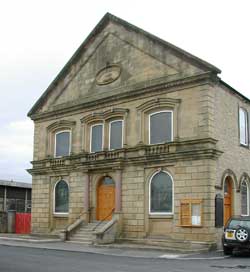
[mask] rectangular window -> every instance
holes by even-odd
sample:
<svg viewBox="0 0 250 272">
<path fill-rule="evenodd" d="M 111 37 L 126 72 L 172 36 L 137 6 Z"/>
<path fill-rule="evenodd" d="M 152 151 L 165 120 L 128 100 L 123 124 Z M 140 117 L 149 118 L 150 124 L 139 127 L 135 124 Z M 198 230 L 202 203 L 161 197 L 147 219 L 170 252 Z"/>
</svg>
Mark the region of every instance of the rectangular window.
<svg viewBox="0 0 250 272">
<path fill-rule="evenodd" d="M 91 152 L 95 152 L 102 151 L 103 149 L 103 124 L 96 124 L 98 125 L 93 125 L 91 128 Z"/>
<path fill-rule="evenodd" d="M 173 125 L 172 121 L 173 117 L 173 112 L 171 111 L 164 111 L 160 112 L 154 113 L 149 116 L 149 143 L 152 144 L 156 144 L 160 143 L 171 142 L 173 139 Z"/>
<path fill-rule="evenodd" d="M 201 226 L 202 224 L 202 200 L 193 199 L 190 199 L 186 200 L 182 200 L 180 206 L 180 225 L 183 226 L 191 226 L 189 227 L 196 226 Z"/>
<path fill-rule="evenodd" d="M 70 153 L 70 131 L 62 131 L 55 134 L 55 157 L 57 157 L 68 156 Z"/>
<path fill-rule="evenodd" d="M 121 120 L 115 120 L 117 121 L 110 122 L 110 131 L 109 148 L 110 150 L 122 148 L 123 142 L 123 121 Z"/>
<path fill-rule="evenodd" d="M 239 111 L 239 122 L 240 138 L 240 144 L 244 145 L 248 145 L 248 124 L 247 111 L 243 110 L 245 109 L 240 108 Z"/>
<path fill-rule="evenodd" d="M 194 225 L 199 226 L 201 225 L 201 205 L 199 204 L 192 204 L 191 207 L 192 224 L 194 227 Z"/>
</svg>

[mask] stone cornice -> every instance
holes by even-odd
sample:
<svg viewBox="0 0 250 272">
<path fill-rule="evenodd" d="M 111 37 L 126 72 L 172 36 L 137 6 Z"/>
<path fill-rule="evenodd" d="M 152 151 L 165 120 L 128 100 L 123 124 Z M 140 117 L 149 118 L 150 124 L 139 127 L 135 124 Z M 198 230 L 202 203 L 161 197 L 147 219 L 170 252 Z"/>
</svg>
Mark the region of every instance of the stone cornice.
<svg viewBox="0 0 250 272">
<path fill-rule="evenodd" d="M 91 171 L 103 169 L 117 168 L 117 164 L 120 167 L 128 165 L 141 165 L 146 166 L 155 163 L 173 163 L 182 160 L 214 159 L 216 159 L 223 153 L 216 148 L 216 140 L 211 138 L 207 138 L 205 139 L 200 139 L 185 141 L 178 141 L 170 143 L 153 145 L 139 145 L 135 147 L 121 149 L 113 151 L 104 151 L 96 153 L 82 153 L 58 159 L 51 158 L 38 161 L 32 161 L 33 169 L 29 169 L 28 171 L 31 175 L 50 173 L 60 173 L 60 171 L 64 171 L 69 172 L 73 170 L 84 171 Z"/>
<path fill-rule="evenodd" d="M 75 121 L 62 120 L 54 122 L 47 127 L 48 132 L 49 131 L 52 131 L 58 128 L 65 127 L 66 127 L 72 128 L 76 123 Z"/>
<path fill-rule="evenodd" d="M 190 76 L 186 76 L 179 74 L 172 76 L 157 79 L 143 82 L 134 85 L 128 86 L 123 86 L 119 88 L 112 90 L 110 95 L 108 94 L 104 97 L 92 97 L 89 101 L 85 98 L 81 101 L 78 100 L 76 105 L 76 102 L 62 104 L 57 106 L 54 110 L 46 112 L 34 114 L 30 116 L 32 120 L 36 120 L 34 121 L 45 119 L 52 117 L 56 115 L 60 115 L 84 109 L 90 109 L 98 105 L 103 105 L 125 100 L 131 98 L 136 98 L 152 92 L 156 94 L 165 90 L 171 91 L 171 87 L 172 88 L 187 86 L 191 84 L 204 84 L 215 80 L 214 74 L 210 72 L 205 73 L 192 75 Z"/>
<path fill-rule="evenodd" d="M 106 111 L 100 112 L 93 112 L 93 113 L 86 116 L 81 119 L 81 122 L 84 123 L 89 123 L 96 120 L 106 120 L 110 118 L 118 116 L 122 116 L 122 117 L 128 113 L 129 111 L 128 109 L 116 108 L 111 108 L 111 109 Z"/>
<path fill-rule="evenodd" d="M 137 107 L 137 110 L 144 111 L 145 111 L 153 107 L 168 106 L 173 107 L 181 102 L 181 99 L 165 98 L 156 98 L 154 99 L 153 99 L 144 103 Z"/>
</svg>

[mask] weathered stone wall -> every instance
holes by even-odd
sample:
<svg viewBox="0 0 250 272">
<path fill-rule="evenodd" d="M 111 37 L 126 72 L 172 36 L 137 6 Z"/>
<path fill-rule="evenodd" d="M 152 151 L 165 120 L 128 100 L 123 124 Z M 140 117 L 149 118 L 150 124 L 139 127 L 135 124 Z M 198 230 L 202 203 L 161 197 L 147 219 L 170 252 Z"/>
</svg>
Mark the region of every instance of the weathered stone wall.
<svg viewBox="0 0 250 272">
<path fill-rule="evenodd" d="M 83 134 L 86 138 L 90 131 L 84 131 L 84 128 L 80 121 L 84 117 L 97 112 L 101 112 L 115 108 L 129 109 L 126 119 L 126 127 L 125 136 L 128 147 L 136 146 L 141 141 L 140 134 L 141 136 L 140 125 L 141 121 L 139 111 L 137 108 L 144 103 L 153 99 L 159 98 L 172 99 L 178 99 L 181 101 L 177 112 L 176 122 L 174 122 L 174 139 L 177 135 L 181 140 L 198 139 L 210 136 L 211 125 L 211 114 L 207 112 L 210 108 L 210 104 L 206 101 L 207 95 L 210 89 L 208 85 L 203 86 L 198 86 L 182 89 L 174 89 L 170 91 L 164 90 L 156 94 L 151 94 L 145 95 L 136 99 L 107 104 L 106 107 L 96 105 L 96 106 L 90 109 L 62 115 L 59 117 L 43 121 L 37 121 L 35 125 L 34 158 L 34 160 L 40 160 L 45 159 L 48 154 L 52 155 L 54 149 L 52 145 L 49 154 L 48 153 L 46 145 L 49 137 L 47 130 L 48 126 L 57 121 L 64 120 L 72 121 L 76 122 L 72 137 L 72 153 L 77 154 L 84 150 L 89 151 L 89 141 L 85 141 Z M 145 134 L 144 143 L 148 145 L 148 127 L 145 127 L 143 133 Z M 166 106 L 163 106 L 159 109 L 173 109 Z M 105 141 L 107 144 L 108 133 L 105 134 Z M 153 110 L 155 111 L 159 110 L 156 105 Z"/>
<path fill-rule="evenodd" d="M 160 237 L 185 240 L 214 242 L 216 233 L 214 226 L 214 206 L 215 184 L 215 173 L 216 161 L 207 159 L 205 160 L 182 161 L 165 165 L 161 164 L 142 167 L 143 166 L 133 166 L 125 167 L 122 172 L 122 203 L 123 223 L 122 234 L 124 238 L 133 238 Z M 152 175 L 160 169 L 166 171 L 172 175 L 174 184 L 174 215 L 149 215 L 149 203 L 148 199 L 149 191 L 149 182 Z M 186 199 L 198 199 L 202 200 L 202 227 L 184 227 L 180 226 L 180 201 Z M 101 179 L 101 174 L 93 174 L 91 180 L 92 180 L 91 193 L 91 205 L 93 209 L 92 219 L 95 219 L 96 200 L 95 199 L 97 182 Z M 107 175 L 115 178 L 115 172 L 108 172 Z"/>
<path fill-rule="evenodd" d="M 131 166 L 126 168 L 122 175 L 122 201 L 123 223 L 123 236 L 128 237 L 140 238 L 144 236 L 145 230 L 144 223 L 145 225 L 145 194 L 144 185 L 145 181 L 144 176 L 144 169 L 139 166 Z"/>
<path fill-rule="evenodd" d="M 50 199 L 51 194 L 49 181 L 49 177 L 40 175 L 36 175 L 38 176 L 33 176 L 32 185 L 32 233 L 46 233 L 50 232 L 49 224 L 50 218 L 50 208 L 51 210 L 49 198 Z"/>
<path fill-rule="evenodd" d="M 215 115 L 215 136 L 218 141 L 217 148 L 224 152 L 217 161 L 216 176 L 216 184 L 218 187 L 222 187 L 222 190 L 218 190 L 218 193 L 223 193 L 223 182 L 222 180 L 224 172 L 229 169 L 231 171 L 235 174 L 236 180 L 234 180 L 233 189 L 234 193 L 233 202 L 234 200 L 233 209 L 233 213 L 238 216 L 241 212 L 240 201 L 240 193 L 238 192 L 241 176 L 245 173 L 250 174 L 250 152 L 249 147 L 240 146 L 239 125 L 239 107 L 242 107 L 249 112 L 250 108 L 249 104 L 239 96 L 230 92 L 226 87 L 218 86 L 213 91 L 216 110 Z"/>
<path fill-rule="evenodd" d="M 207 159 L 200 160 L 184 161 L 177 163 L 174 168 L 175 194 L 175 205 L 174 224 L 173 231 L 171 234 L 172 238 L 179 239 L 195 241 L 210 241 L 210 242 L 215 240 L 214 229 L 214 197 L 215 187 L 214 189 L 215 181 L 215 160 Z M 202 227 L 180 227 L 180 201 L 184 199 L 202 199 Z"/>
<path fill-rule="evenodd" d="M 119 92 L 124 93 L 125 87 L 144 83 L 153 80 L 168 77 L 170 81 L 180 76 L 183 77 L 205 72 L 202 69 L 174 53 L 161 44 L 153 41 L 146 36 L 117 24 L 110 22 L 91 42 L 91 46 L 88 47 L 78 61 L 71 64 L 67 74 L 54 89 L 43 106 L 40 110 L 43 112 L 50 110 L 55 106 L 63 105 L 64 106 L 71 102 L 80 101 L 84 102 L 103 98 Z M 121 66 L 122 72 L 120 77 L 114 82 L 105 86 L 98 86 L 96 83 L 96 76 L 99 71 L 109 64 L 117 64 Z"/>
<path fill-rule="evenodd" d="M 123 223 L 123 237 L 130 238 L 138 238 L 159 236 L 167 238 L 203 241 L 213 241 L 215 236 L 214 221 L 215 170 L 215 161 L 211 160 L 195 160 L 193 161 L 182 161 L 166 165 L 156 165 L 148 167 L 134 166 L 124 167 L 122 174 L 122 201 Z M 48 178 L 38 176 L 34 183 L 32 215 L 32 232 L 37 233 L 46 233 L 52 231 L 59 230 L 71 223 L 83 212 L 84 194 L 85 185 L 83 182 L 85 177 L 80 173 L 75 172 L 68 176 L 62 177 L 69 183 L 70 193 L 70 202 L 69 215 L 61 217 L 55 216 L 52 209 L 53 205 L 53 191 L 54 185 L 60 177 L 55 177 L 51 178 L 50 183 Z M 152 175 L 160 169 L 168 172 L 172 175 L 174 183 L 174 214 L 169 216 L 159 216 L 149 215 L 149 204 L 148 200 L 149 190 L 149 181 Z M 181 227 L 179 211 L 180 205 L 180 201 L 187 198 L 198 199 L 202 199 L 203 217 L 202 228 Z M 97 183 L 102 174 L 91 174 L 91 195 L 92 219 L 95 220 L 96 199 L 95 199 Z M 115 178 L 116 176 L 115 172 L 104 173 Z M 48 194 L 51 200 L 48 203 Z"/>
<path fill-rule="evenodd" d="M 216 193 L 223 193 L 222 175 L 228 168 L 236 177 L 234 188 L 234 214 L 240 213 L 240 200 L 238 191 L 240 178 L 243 173 L 249 174 L 249 149 L 239 145 L 238 112 L 240 105 L 250 111 L 249 107 L 242 98 L 216 83 L 216 79 L 208 72 L 216 72 L 215 68 L 178 50 L 171 49 L 158 40 L 154 40 L 144 33 L 112 20 L 104 26 L 84 49 L 78 59 L 70 62 L 66 68 L 67 75 L 52 86 L 53 90 L 43 97 L 43 104 L 32 117 L 35 121 L 34 146 L 34 161 L 32 203 L 32 231 L 42 233 L 58 230 L 73 222 L 85 212 L 84 207 L 86 183 L 89 175 L 90 181 L 90 193 L 89 200 L 92 220 L 96 220 L 96 208 L 97 204 L 96 193 L 99 180 L 105 175 L 109 175 L 115 180 L 119 178 L 117 167 L 122 170 L 122 194 L 123 236 L 127 238 L 138 238 L 160 236 L 182 240 L 215 241 L 219 239 L 220 229 L 214 228 L 215 200 Z M 133 158 L 136 162 L 124 157 L 116 165 L 105 161 L 101 164 L 91 164 L 83 155 L 90 152 L 90 126 L 97 122 L 103 122 L 105 126 L 104 139 L 104 151 L 108 150 L 108 123 L 116 117 L 124 120 L 124 148 L 136 154 Z M 176 145 L 169 148 L 169 157 L 156 156 L 155 160 L 140 162 L 145 154 L 138 154 L 136 149 L 149 144 L 149 114 L 161 110 L 173 110 L 173 141 Z M 149 215 L 149 182 L 152 175 L 160 169 L 169 172 L 173 178 L 174 186 L 174 214 L 166 216 Z M 61 164 L 59 168 L 52 163 L 54 155 L 53 133 L 61 129 L 69 128 L 72 133 L 71 158 L 68 159 L 68 165 Z M 180 201 L 187 198 L 202 200 L 202 227 L 180 227 Z M 55 183 L 62 178 L 68 182 L 70 191 L 69 212 L 67 216 L 55 215 L 53 211 L 53 194 Z M 108 84 L 98 85 L 97 76 L 102 69 L 114 63 L 120 72 L 117 79 Z M 205 151 L 198 154 L 204 146 L 214 152 L 210 157 Z M 218 140 L 216 147 L 213 140 L 203 145 L 206 138 Z M 194 157 L 184 157 L 193 148 Z M 72 156 L 78 166 L 70 165 Z M 218 153 L 216 148 L 224 152 L 217 160 Z M 120 110 L 120 114 L 115 115 L 115 110 Z M 176 157 L 173 152 L 180 153 Z M 111 113 L 105 117 L 105 112 Z M 184 146 L 184 140 L 188 145 Z"/>
<path fill-rule="evenodd" d="M 72 223 L 83 213 L 84 197 L 84 191 L 85 187 L 83 173 L 73 172 L 68 175 L 62 172 L 61 175 L 43 176 L 37 176 L 33 177 L 33 187 L 34 189 L 32 193 L 32 233 L 47 233 L 52 231 L 57 232 L 62 229 L 66 226 Z M 69 187 L 69 214 L 67 215 L 54 214 L 54 196 L 53 198 L 55 184 L 62 178 L 68 183 Z"/>
<path fill-rule="evenodd" d="M 162 221 L 158 218 L 148 218 L 148 203 L 145 202 L 148 196 L 144 194 L 148 191 L 147 183 L 149 177 L 144 173 L 144 169 L 138 166 L 131 166 L 123 170 L 122 197 L 122 206 L 124 214 L 124 235 L 131 237 L 141 237 L 151 233 L 162 233 L 162 229 L 176 229 L 176 225 L 178 225 L 178 220 L 176 219 L 173 227 L 173 219 L 169 218 Z M 180 105 L 177 113 L 178 117 L 174 127 L 178 127 L 178 136 L 180 140 L 187 140 L 208 137 L 210 128 L 210 117 L 208 111 L 209 107 L 209 103 L 207 98 L 210 87 L 207 85 L 184 89 L 174 90 L 170 92 L 163 92 L 156 97 L 160 98 L 181 99 Z M 110 109 L 111 105 L 101 109 L 98 106 L 94 109 L 74 114 L 68 114 L 56 119 L 41 122 L 37 122 L 35 127 L 34 160 L 41 160 L 46 158 L 47 153 L 46 148 L 46 144 L 48 140 L 47 127 L 56 121 L 63 120 L 68 120 L 76 122 L 72 139 L 72 154 L 79 154 L 83 149 L 88 150 L 88 146 L 84 146 L 83 131 L 82 125 L 79 119 L 94 112 L 104 111 Z M 76 219 L 83 210 L 84 196 L 84 173 L 71 172 L 67 180 L 70 186 L 70 212 L 68 218 L 58 218 L 53 216 L 53 211 L 47 208 L 47 212 L 51 214 L 42 217 L 48 217 L 50 222 L 49 229 L 58 229 Z M 137 107 L 156 96 L 148 95 L 133 101 L 127 101 L 123 103 L 112 104 L 113 107 L 130 109 L 126 119 L 127 124 L 126 129 L 126 142 L 129 147 L 136 146 L 140 141 L 140 126 L 137 125 L 141 122 Z M 190 179 L 190 183 L 194 182 L 197 186 L 192 190 L 204 190 L 204 179 L 199 184 L 199 180 L 193 181 L 194 176 L 199 174 L 186 173 L 186 168 L 181 169 L 172 167 L 172 172 L 176 173 L 177 177 L 173 176 L 175 183 L 175 194 L 177 200 L 180 193 L 187 196 L 192 192 L 185 179 Z M 52 192 L 55 183 L 61 176 L 48 178 L 50 185 L 46 185 Z M 34 200 L 34 210 L 36 207 L 36 203 L 40 198 L 39 191 L 34 190 L 33 194 Z M 34 188 L 36 188 L 37 181 L 40 179 L 36 176 L 33 180 Z M 34 216 L 34 222 L 41 217 L 40 214 Z M 50 192 L 46 192 L 51 195 L 50 200 L 51 206 L 53 206 L 53 200 Z M 175 211 L 175 217 L 178 216 L 178 207 Z M 142 132 L 148 134 L 148 127 Z M 93 192 L 96 188 L 91 184 Z M 95 197 L 92 192 L 93 203 Z M 32 211 L 37 214 L 37 209 Z M 84 131 L 86 137 L 88 131 Z M 178 171 L 183 171 L 183 173 L 178 173 Z M 147 141 L 147 137 L 143 138 Z"/>
</svg>

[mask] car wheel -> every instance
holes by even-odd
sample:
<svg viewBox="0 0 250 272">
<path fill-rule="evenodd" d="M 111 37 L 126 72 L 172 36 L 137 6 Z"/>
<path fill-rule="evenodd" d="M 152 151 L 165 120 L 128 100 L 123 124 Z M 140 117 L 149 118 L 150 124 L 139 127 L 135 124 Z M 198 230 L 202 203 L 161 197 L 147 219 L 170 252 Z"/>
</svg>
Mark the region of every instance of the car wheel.
<svg viewBox="0 0 250 272">
<path fill-rule="evenodd" d="M 233 248 L 228 248 L 230 247 L 223 246 L 223 251 L 225 255 L 232 255 L 233 251 Z"/>
<path fill-rule="evenodd" d="M 247 241 L 249 236 L 249 235 L 248 231 L 244 228 L 240 228 L 236 231 L 235 235 L 236 239 L 240 242 L 242 242 L 242 243 Z"/>
</svg>

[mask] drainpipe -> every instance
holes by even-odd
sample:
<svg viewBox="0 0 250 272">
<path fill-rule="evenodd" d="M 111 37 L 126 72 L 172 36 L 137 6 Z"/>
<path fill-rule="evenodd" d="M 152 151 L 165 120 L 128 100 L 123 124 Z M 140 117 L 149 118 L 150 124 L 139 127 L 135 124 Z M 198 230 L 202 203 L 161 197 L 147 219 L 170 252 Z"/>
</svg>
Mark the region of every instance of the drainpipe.
<svg viewBox="0 0 250 272">
<path fill-rule="evenodd" d="M 85 185 L 84 200 L 84 208 L 87 215 L 87 220 L 89 223 L 90 218 L 89 211 L 89 193 L 90 181 L 90 177 L 89 173 L 86 173 L 85 180 Z"/>
<path fill-rule="evenodd" d="M 5 185 L 4 190 L 4 206 L 3 209 L 5 213 L 7 210 L 7 189 Z"/>
<path fill-rule="evenodd" d="M 115 191 L 115 212 L 121 212 L 121 195 L 122 179 L 122 171 L 123 170 L 119 169 L 117 171 L 117 177 Z"/>
<path fill-rule="evenodd" d="M 29 189 L 26 189 L 25 194 L 25 213 L 27 213 L 27 190 Z"/>
</svg>

